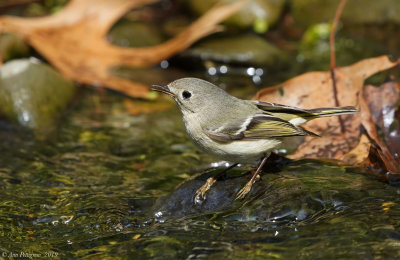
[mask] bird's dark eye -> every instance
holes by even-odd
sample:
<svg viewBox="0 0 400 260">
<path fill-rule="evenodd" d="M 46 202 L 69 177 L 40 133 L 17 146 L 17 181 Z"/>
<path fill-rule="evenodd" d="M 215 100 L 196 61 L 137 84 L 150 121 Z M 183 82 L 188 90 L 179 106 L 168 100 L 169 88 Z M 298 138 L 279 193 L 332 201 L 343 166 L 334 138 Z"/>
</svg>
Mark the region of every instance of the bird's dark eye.
<svg viewBox="0 0 400 260">
<path fill-rule="evenodd" d="M 182 97 L 185 99 L 187 99 L 191 97 L 192 95 L 190 92 L 185 90 L 185 91 L 182 92 Z"/>
</svg>

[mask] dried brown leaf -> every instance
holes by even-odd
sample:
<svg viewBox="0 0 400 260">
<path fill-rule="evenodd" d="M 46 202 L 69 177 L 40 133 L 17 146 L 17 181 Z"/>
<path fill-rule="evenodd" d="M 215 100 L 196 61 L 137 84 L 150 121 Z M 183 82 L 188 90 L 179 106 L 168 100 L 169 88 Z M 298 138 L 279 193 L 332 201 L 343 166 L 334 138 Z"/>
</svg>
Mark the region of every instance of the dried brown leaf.
<svg viewBox="0 0 400 260">
<path fill-rule="evenodd" d="M 28 40 L 31 45 L 62 73 L 67 77 L 81 83 L 102 86 L 124 93 L 132 97 L 147 97 L 148 91 L 148 86 L 114 76 L 110 73 L 110 69 L 117 66 L 148 67 L 156 64 L 183 50 L 199 39 L 220 29 L 218 24 L 242 7 L 246 2 L 240 1 L 229 4 L 215 6 L 175 38 L 157 46 L 140 48 L 124 48 L 112 45 L 106 40 L 106 34 L 113 24 L 125 13 L 132 8 L 136 8 L 158 0 L 72 0 L 63 10 L 51 16 L 39 18 L 0 17 L 0 32 L 11 32 L 19 34 Z"/>
<path fill-rule="evenodd" d="M 364 137 L 360 145 L 361 134 L 360 129 L 361 123 L 369 129 L 368 134 L 376 130 L 372 120 L 368 106 L 366 106 L 361 92 L 364 84 L 365 79 L 376 73 L 396 66 L 399 63 L 390 61 L 387 55 L 375 58 L 365 59 L 350 66 L 337 68 L 335 70 L 335 76 L 337 91 L 337 99 L 340 106 L 347 106 L 351 105 L 355 106 L 359 109 L 360 113 L 353 115 L 341 116 L 344 123 L 344 132 L 342 132 L 338 117 L 323 118 L 310 121 L 304 125 L 311 130 L 320 134 L 322 138 L 306 137 L 304 143 L 301 144 L 291 158 L 325 158 L 343 160 L 358 164 L 362 160 L 368 157 L 369 150 Z M 279 85 L 270 88 L 266 88 L 258 92 L 255 98 L 261 100 L 305 108 L 330 107 L 335 107 L 335 99 L 330 72 L 309 72 L 289 80 Z M 357 158 L 353 157 L 356 151 L 358 153 Z"/>
<path fill-rule="evenodd" d="M 398 83 L 392 80 L 385 83 L 378 88 L 371 85 L 366 86 L 364 89 L 364 97 L 366 100 L 372 113 L 372 118 L 375 124 L 379 126 L 383 133 L 386 142 L 392 154 L 394 154 L 400 157 L 400 112 L 399 106 L 400 92 L 400 88 Z"/>
<path fill-rule="evenodd" d="M 363 118 L 362 123 L 368 134 L 375 142 L 378 146 L 379 149 L 376 149 L 377 154 L 379 155 L 386 170 L 394 174 L 400 174 L 400 129 L 399 125 L 393 127 L 396 119 L 395 116 L 396 109 L 398 108 L 398 102 L 400 94 L 400 90 L 399 85 L 395 82 L 389 81 L 378 88 L 370 85 L 366 86 L 363 91 L 363 96 L 366 105 L 371 112 L 369 118 Z M 375 126 L 376 125 L 379 127 L 383 135 L 384 141 L 379 134 Z"/>
<path fill-rule="evenodd" d="M 345 164 L 354 165 L 360 165 L 364 164 L 368 160 L 371 143 L 368 137 L 364 134 L 362 134 L 359 141 L 358 145 L 346 154 L 342 159 Z"/>
</svg>

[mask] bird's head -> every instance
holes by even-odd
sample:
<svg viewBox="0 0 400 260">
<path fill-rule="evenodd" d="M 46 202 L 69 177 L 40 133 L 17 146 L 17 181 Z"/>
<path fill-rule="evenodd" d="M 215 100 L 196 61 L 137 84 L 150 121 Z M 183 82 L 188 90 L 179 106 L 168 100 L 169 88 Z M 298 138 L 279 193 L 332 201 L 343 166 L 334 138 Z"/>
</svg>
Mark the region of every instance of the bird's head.
<svg viewBox="0 0 400 260">
<path fill-rule="evenodd" d="M 152 89 L 166 94 L 174 98 L 177 103 L 182 111 L 183 112 L 190 112 L 194 113 L 198 112 L 206 107 L 217 107 L 223 103 L 225 99 L 233 98 L 226 93 L 226 92 L 213 84 L 204 80 L 196 78 L 184 78 L 173 81 L 166 86 L 153 85 Z"/>
</svg>

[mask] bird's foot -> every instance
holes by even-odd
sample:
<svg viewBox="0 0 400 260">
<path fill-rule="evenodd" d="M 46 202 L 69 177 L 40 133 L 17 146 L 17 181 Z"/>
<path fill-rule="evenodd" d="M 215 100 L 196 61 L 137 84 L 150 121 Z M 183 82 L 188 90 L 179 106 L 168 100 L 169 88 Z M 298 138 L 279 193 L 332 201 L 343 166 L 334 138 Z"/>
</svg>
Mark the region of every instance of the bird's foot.
<svg viewBox="0 0 400 260">
<path fill-rule="evenodd" d="M 251 180 L 247 182 L 245 186 L 240 190 L 239 191 L 236 196 L 235 200 L 239 200 L 244 199 L 246 195 L 250 192 L 253 184 L 254 184 L 255 180 L 251 179 Z M 259 179 L 260 178 L 258 174 L 256 178 L 257 179 Z"/>
<path fill-rule="evenodd" d="M 211 177 L 207 179 L 204 185 L 199 188 L 196 192 L 194 198 L 194 204 L 200 204 L 205 200 L 206 196 L 205 196 L 207 192 L 216 181 L 217 180 L 213 177 Z"/>
</svg>

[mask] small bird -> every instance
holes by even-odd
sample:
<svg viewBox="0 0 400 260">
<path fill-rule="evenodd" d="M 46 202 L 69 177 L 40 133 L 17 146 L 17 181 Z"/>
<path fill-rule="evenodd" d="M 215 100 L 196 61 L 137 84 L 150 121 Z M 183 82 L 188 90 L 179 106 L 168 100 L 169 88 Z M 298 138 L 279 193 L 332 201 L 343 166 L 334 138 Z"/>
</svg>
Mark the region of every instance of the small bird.
<svg viewBox="0 0 400 260">
<path fill-rule="evenodd" d="M 166 86 L 154 85 L 152 89 L 169 95 L 176 101 L 181 111 L 186 130 L 191 139 L 204 151 L 224 160 L 234 163 L 227 170 L 233 168 L 239 163 L 245 164 L 250 163 L 261 162 L 248 183 L 237 193 L 236 199 L 243 199 L 249 192 L 271 151 L 280 145 L 283 137 L 300 136 L 319 136 L 299 126 L 305 122 L 316 118 L 330 116 L 357 113 L 356 109 L 351 106 L 331 108 L 304 109 L 267 102 L 252 100 L 243 100 L 232 96 L 220 88 L 209 82 L 196 78 L 184 78 L 173 81 Z M 204 185 L 197 190 L 194 199 L 195 204 L 203 199 L 206 193 L 216 181 L 221 173 L 207 179 Z"/>
</svg>

